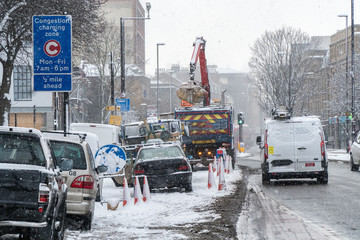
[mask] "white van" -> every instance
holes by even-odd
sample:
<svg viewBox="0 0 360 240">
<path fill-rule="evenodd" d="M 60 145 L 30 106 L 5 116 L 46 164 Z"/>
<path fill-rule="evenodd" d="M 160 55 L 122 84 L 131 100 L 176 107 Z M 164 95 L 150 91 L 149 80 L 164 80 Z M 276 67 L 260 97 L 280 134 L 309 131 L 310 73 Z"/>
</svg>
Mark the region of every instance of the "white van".
<svg viewBox="0 0 360 240">
<path fill-rule="evenodd" d="M 328 181 L 328 165 L 327 158 L 324 135 L 320 120 L 316 117 L 288 117 L 284 118 L 278 118 L 265 121 L 265 131 L 264 135 L 257 138 L 257 144 L 260 145 L 261 151 L 262 183 L 269 184 L 271 179 L 306 178 L 316 178 L 318 182 L 326 184 Z"/>
<path fill-rule="evenodd" d="M 100 147 L 104 146 L 105 145 L 112 144 L 119 145 L 120 143 L 120 127 L 118 126 L 106 124 L 86 123 L 71 123 L 70 126 L 70 131 L 88 132 L 96 134 L 98 136 L 99 140 Z"/>
</svg>

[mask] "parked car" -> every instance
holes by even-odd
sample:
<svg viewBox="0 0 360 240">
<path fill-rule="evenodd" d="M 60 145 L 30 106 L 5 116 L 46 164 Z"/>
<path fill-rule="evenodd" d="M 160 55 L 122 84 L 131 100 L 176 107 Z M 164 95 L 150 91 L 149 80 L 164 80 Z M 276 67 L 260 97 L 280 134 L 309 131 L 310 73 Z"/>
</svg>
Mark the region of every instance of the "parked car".
<svg viewBox="0 0 360 240">
<path fill-rule="evenodd" d="M 75 215 L 83 220 L 82 227 L 85 230 L 90 230 L 94 213 L 95 201 L 97 194 L 99 177 L 98 174 L 107 171 L 107 167 L 103 166 L 95 167 L 95 162 L 89 144 L 82 138 L 77 139 L 66 137 L 61 134 L 46 134 L 48 138 L 57 162 L 64 158 L 73 160 L 73 168 L 69 171 L 62 171 L 61 173 L 68 186 L 68 192 L 66 202 L 68 215 Z"/>
<path fill-rule="evenodd" d="M 57 165 L 47 142 L 43 134 L 39 130 L 28 128 L 6 127 L 0 127 L 0 235 L 9 234 L 15 234 L 19 233 L 22 239 L 63 239 L 64 235 L 64 225 L 66 213 L 66 204 L 67 188 L 59 171 L 69 171 L 72 167 L 72 161 L 68 159 L 59 159 Z"/>
<path fill-rule="evenodd" d="M 143 183 L 143 177 L 147 176 L 150 189 L 161 188 L 170 188 L 174 187 L 185 188 L 186 192 L 192 191 L 192 172 L 189 160 L 186 157 L 182 149 L 178 144 L 168 143 L 164 143 L 164 144 L 145 146 L 140 149 L 136 159 L 133 171 L 133 181 L 136 176 L 138 177 L 141 184 Z"/>
<path fill-rule="evenodd" d="M 257 141 L 261 149 L 261 158 L 262 178 L 263 184 L 268 184 L 271 179 L 308 178 L 316 178 L 319 183 L 328 183 L 328 164 L 326 151 L 324 134 L 320 120 L 316 117 L 291 117 L 286 111 L 274 112 L 274 118 L 270 119 L 265 122 L 265 129 L 263 137 L 258 136 Z"/>
<path fill-rule="evenodd" d="M 349 154 L 350 154 L 350 167 L 351 171 L 357 171 L 359 170 L 360 162 L 360 130 L 357 134 L 357 135 L 354 142 L 352 143 Z"/>
</svg>

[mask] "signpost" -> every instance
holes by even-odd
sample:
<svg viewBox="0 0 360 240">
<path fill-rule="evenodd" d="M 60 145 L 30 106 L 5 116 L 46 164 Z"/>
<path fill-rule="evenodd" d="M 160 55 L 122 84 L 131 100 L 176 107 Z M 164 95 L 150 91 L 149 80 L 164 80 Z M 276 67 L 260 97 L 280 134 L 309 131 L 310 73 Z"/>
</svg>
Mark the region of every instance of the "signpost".
<svg viewBox="0 0 360 240">
<path fill-rule="evenodd" d="M 119 106 L 120 106 L 122 112 L 130 111 L 130 99 L 126 98 L 127 99 L 123 98 L 117 98 L 116 101 L 116 105 Z"/>
<path fill-rule="evenodd" d="M 34 91 L 55 91 L 57 92 L 62 91 L 67 92 L 72 90 L 72 83 L 71 79 L 72 69 L 72 59 L 71 55 L 72 49 L 72 28 L 71 26 L 72 20 L 71 16 L 65 15 L 53 15 L 51 16 L 33 16 L 33 47 L 34 57 L 33 61 L 34 84 Z"/>
</svg>

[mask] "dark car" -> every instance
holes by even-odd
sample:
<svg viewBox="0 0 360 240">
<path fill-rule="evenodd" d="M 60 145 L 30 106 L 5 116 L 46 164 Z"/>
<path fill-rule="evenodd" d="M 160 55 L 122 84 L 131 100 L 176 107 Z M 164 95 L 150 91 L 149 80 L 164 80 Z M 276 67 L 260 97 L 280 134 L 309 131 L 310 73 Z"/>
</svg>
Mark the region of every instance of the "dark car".
<svg viewBox="0 0 360 240">
<path fill-rule="evenodd" d="M 60 168 L 56 166 L 53 155 L 46 140 L 41 132 L 35 129 L 24 128 L 0 127 L 0 235 L 9 234 L 20 234 L 22 239 L 63 239 L 64 235 L 64 224 L 66 213 L 66 201 L 67 188 L 60 173 Z M 72 161 L 67 159 L 62 159 L 61 166 L 61 170 L 70 170 L 72 167 Z"/>
<path fill-rule="evenodd" d="M 143 184 L 143 177 L 147 176 L 150 189 L 161 188 L 171 188 L 175 187 L 184 188 L 186 192 L 192 191 L 192 172 L 190 164 L 184 153 L 179 145 L 170 143 L 163 143 L 165 144 L 145 146 L 141 148 L 137 156 L 133 172 L 133 177 L 138 176 L 140 184 Z"/>
</svg>

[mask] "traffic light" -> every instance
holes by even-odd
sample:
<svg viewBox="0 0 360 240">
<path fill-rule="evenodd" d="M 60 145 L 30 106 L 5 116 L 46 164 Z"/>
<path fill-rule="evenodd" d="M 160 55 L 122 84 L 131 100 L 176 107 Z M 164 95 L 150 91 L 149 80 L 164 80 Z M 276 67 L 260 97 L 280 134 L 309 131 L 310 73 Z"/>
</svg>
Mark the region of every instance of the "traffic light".
<svg viewBox="0 0 360 240">
<path fill-rule="evenodd" d="M 238 114 L 238 124 L 240 125 L 244 124 L 244 122 L 243 113 L 241 112 L 239 113 Z"/>
</svg>

